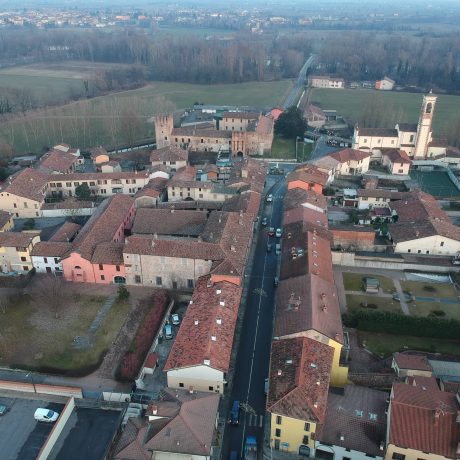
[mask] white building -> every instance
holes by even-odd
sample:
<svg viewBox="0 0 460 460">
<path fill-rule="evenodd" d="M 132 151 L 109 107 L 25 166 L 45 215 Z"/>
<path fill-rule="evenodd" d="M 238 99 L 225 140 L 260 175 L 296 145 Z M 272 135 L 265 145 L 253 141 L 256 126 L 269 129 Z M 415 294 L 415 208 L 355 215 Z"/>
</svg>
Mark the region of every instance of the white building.
<svg viewBox="0 0 460 460">
<path fill-rule="evenodd" d="M 328 88 L 343 89 L 345 86 L 345 82 L 343 78 L 334 77 L 328 76 L 319 76 L 313 75 L 309 77 L 310 86 L 314 88 Z"/>
</svg>

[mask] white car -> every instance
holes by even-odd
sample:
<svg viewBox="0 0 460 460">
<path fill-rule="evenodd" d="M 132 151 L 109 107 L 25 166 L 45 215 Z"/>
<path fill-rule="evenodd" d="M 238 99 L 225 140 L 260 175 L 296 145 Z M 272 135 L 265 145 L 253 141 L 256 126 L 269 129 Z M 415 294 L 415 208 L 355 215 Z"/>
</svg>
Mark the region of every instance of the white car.
<svg viewBox="0 0 460 460">
<path fill-rule="evenodd" d="M 282 230 L 281 228 L 277 228 L 276 231 L 276 237 L 279 238 L 282 236 Z"/>
<path fill-rule="evenodd" d="M 180 323 L 180 318 L 179 314 L 176 313 L 171 315 L 171 321 L 173 325 L 179 325 Z"/>
<path fill-rule="evenodd" d="M 56 412 L 48 409 L 42 408 L 37 408 L 34 414 L 34 418 L 39 421 L 50 422 L 54 422 L 58 419 L 59 415 L 60 414 Z"/>
<path fill-rule="evenodd" d="M 273 201 L 273 195 L 271 194 L 269 194 L 266 199 L 267 202 L 269 203 Z"/>
</svg>

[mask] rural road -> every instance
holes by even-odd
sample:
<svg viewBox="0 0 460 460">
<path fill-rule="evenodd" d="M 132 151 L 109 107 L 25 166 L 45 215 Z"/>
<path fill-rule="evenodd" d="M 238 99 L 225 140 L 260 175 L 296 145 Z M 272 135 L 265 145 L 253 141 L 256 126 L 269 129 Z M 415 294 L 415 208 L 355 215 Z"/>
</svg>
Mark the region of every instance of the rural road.
<svg viewBox="0 0 460 460">
<path fill-rule="evenodd" d="M 286 109 L 292 106 L 297 104 L 298 100 L 297 100 L 300 90 L 305 86 L 306 82 L 306 74 L 308 69 L 313 63 L 316 57 L 315 55 L 311 55 L 304 64 L 301 69 L 298 77 L 293 87 L 283 103 L 283 109 Z"/>
</svg>

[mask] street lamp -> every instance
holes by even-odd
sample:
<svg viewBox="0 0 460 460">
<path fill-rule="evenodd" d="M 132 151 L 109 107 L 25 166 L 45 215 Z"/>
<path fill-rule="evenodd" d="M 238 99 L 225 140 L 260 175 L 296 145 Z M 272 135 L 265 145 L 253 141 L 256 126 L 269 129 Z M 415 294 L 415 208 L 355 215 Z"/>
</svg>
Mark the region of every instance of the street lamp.
<svg viewBox="0 0 460 460">
<path fill-rule="evenodd" d="M 28 372 L 30 373 L 27 373 L 25 377 L 26 377 L 26 378 L 30 376 L 30 379 L 33 386 L 34 392 L 35 393 L 37 393 L 35 383 L 33 379 L 33 375 L 32 372 Z"/>
<path fill-rule="evenodd" d="M 298 140 L 301 138 L 298 136 L 296 136 L 295 149 L 296 164 L 298 161 L 298 156 L 297 152 L 298 150 Z"/>
</svg>

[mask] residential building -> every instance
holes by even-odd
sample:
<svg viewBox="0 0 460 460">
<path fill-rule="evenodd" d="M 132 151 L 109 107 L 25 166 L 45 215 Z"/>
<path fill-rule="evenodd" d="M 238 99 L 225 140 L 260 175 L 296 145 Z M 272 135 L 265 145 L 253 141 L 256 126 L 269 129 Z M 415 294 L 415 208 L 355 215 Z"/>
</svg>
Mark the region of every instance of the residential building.
<svg viewBox="0 0 460 460">
<path fill-rule="evenodd" d="M 106 284 L 115 283 L 124 283 L 126 279 L 123 257 L 125 230 L 131 227 L 135 212 L 134 198 L 123 195 L 116 195 L 103 202 L 80 231 L 72 243 L 72 248 L 62 259 L 62 267 L 65 279 L 69 281 Z"/>
<path fill-rule="evenodd" d="M 409 175 L 409 172 L 412 162 L 407 153 L 403 150 L 394 149 L 384 150 L 382 148 L 382 161 L 383 165 L 387 167 L 389 173 L 396 175 Z"/>
<path fill-rule="evenodd" d="M 358 199 L 358 209 L 372 209 L 382 207 L 389 207 L 390 202 L 397 201 L 405 199 L 410 198 L 411 194 L 408 192 L 401 192 L 384 189 L 364 188 L 366 189 L 358 189 L 357 193 Z"/>
<path fill-rule="evenodd" d="M 372 251 L 375 247 L 375 239 L 376 235 L 373 227 L 357 225 L 337 224 L 329 227 L 333 239 L 332 246 L 335 249 L 344 249 L 358 251 Z"/>
<path fill-rule="evenodd" d="M 318 194 L 322 194 L 323 189 L 328 181 L 328 175 L 320 170 L 314 165 L 300 165 L 292 172 L 287 175 L 288 190 L 296 188 L 300 188 L 307 191 L 310 190 Z"/>
<path fill-rule="evenodd" d="M 63 276 L 62 259 L 69 254 L 72 248 L 72 244 L 68 242 L 46 241 L 39 241 L 34 247 L 31 252 L 32 265 L 38 273 L 43 273 L 54 274 L 58 276 Z"/>
<path fill-rule="evenodd" d="M 14 175 L 9 177 L 0 192 L 0 206 L 2 210 L 11 213 L 14 217 L 21 218 L 33 218 L 41 216 L 41 207 L 44 202 L 49 189 L 48 179 L 49 175 L 34 169 L 27 168 Z"/>
<path fill-rule="evenodd" d="M 173 390 L 166 388 L 161 391 L 159 399 L 151 402 L 145 412 L 145 418 L 129 418 L 126 426 L 113 451 L 115 460 L 145 460 L 153 458 L 160 460 L 209 460 L 213 454 L 218 416 L 219 395 L 194 391 Z"/>
<path fill-rule="evenodd" d="M 319 128 L 323 127 L 327 120 L 327 116 L 321 108 L 316 106 L 312 104 L 309 104 L 306 111 L 306 118 L 309 126 L 313 128 Z"/>
<path fill-rule="evenodd" d="M 389 236 L 393 243 L 395 253 L 404 253 L 457 256 L 460 252 L 460 228 L 453 224 L 446 212 L 442 210 L 437 202 L 431 195 L 421 192 L 415 192 L 407 199 L 391 202 L 389 206 L 397 222 L 389 225 Z"/>
<path fill-rule="evenodd" d="M 12 230 L 14 227 L 14 223 L 12 214 L 8 212 L 0 210 L 0 232 L 4 232 Z"/>
<path fill-rule="evenodd" d="M 241 298 L 242 288 L 232 283 L 224 281 L 213 283 L 209 275 L 198 280 L 189 305 L 163 370 L 167 373 L 168 387 L 173 388 L 184 388 L 189 390 L 208 391 L 223 394 L 229 367 L 236 322 Z"/>
<path fill-rule="evenodd" d="M 271 415 L 271 421 L 270 444 L 273 449 L 304 456 L 310 457 L 314 451 L 316 435 L 321 429 L 325 419 L 333 355 L 333 349 L 327 345 L 307 337 L 298 337 L 273 341 L 270 360 L 269 389 L 267 397 L 267 410 Z"/>
<path fill-rule="evenodd" d="M 459 416 L 460 406 L 458 395 L 440 390 L 435 379 L 415 376 L 410 378 L 407 383 L 395 383 L 392 388 L 388 413 L 387 436 L 387 445 L 385 460 L 412 460 L 423 459 L 430 460 L 457 459 L 460 455 L 460 429 Z"/>
<path fill-rule="evenodd" d="M 222 114 L 222 119 L 220 122 L 220 129 L 226 131 L 247 131 L 251 123 L 258 121 L 261 114 L 258 112 L 231 112 L 227 111 Z"/>
<path fill-rule="evenodd" d="M 168 178 L 158 177 L 154 177 L 139 191 L 135 195 L 135 202 L 136 208 L 153 207 L 157 206 L 161 202 L 165 200 L 167 193 L 167 186 Z"/>
<path fill-rule="evenodd" d="M 395 81 L 390 78 L 386 76 L 381 80 L 376 81 L 375 85 L 375 89 L 385 91 L 389 91 L 393 90 L 395 83 Z"/>
<path fill-rule="evenodd" d="M 309 78 L 309 83 L 312 88 L 326 88 L 343 89 L 345 86 L 345 82 L 343 78 L 327 76 L 311 75 Z"/>
<path fill-rule="evenodd" d="M 432 368 L 426 356 L 424 355 L 418 355 L 403 353 L 394 353 L 391 367 L 395 370 L 396 375 L 403 378 L 408 377 L 418 376 L 427 377 L 431 377 L 433 374 Z"/>
<path fill-rule="evenodd" d="M 40 236 L 37 234 L 25 232 L 0 232 L 0 271 L 5 274 L 12 273 L 27 273 L 33 268 L 31 256 L 34 245 L 40 241 Z"/>
<path fill-rule="evenodd" d="M 101 164 L 101 172 L 104 173 L 113 173 L 122 172 L 121 164 L 117 161 L 111 160 L 106 163 Z"/>
<path fill-rule="evenodd" d="M 110 158 L 106 150 L 102 147 L 96 147 L 90 149 L 90 157 L 96 167 L 100 166 L 101 165 L 110 161 Z"/>
<path fill-rule="evenodd" d="M 386 414 L 388 393 L 357 385 L 348 385 L 343 388 L 330 388 L 327 402 L 327 406 L 324 424 L 321 430 L 315 439 L 315 452 L 316 458 L 326 458 L 334 460 L 350 459 L 355 460 L 367 460 L 371 458 L 382 460 L 385 452 L 386 426 Z"/>
<path fill-rule="evenodd" d="M 150 157 L 151 165 L 154 166 L 162 165 L 167 167 L 169 171 L 173 173 L 182 168 L 188 165 L 188 152 L 180 147 L 170 145 L 165 147 L 154 150 L 151 151 Z"/>
</svg>

